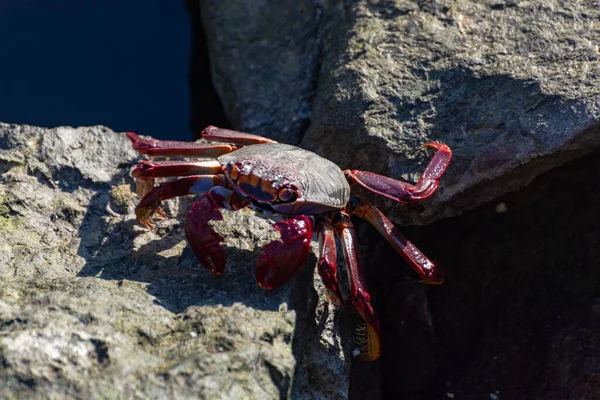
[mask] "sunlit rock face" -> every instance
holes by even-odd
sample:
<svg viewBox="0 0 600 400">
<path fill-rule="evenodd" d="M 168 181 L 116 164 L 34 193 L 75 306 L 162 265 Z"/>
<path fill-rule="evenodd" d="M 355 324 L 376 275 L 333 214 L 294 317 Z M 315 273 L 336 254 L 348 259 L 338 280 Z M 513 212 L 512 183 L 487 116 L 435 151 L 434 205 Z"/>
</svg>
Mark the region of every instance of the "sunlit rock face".
<svg viewBox="0 0 600 400">
<path fill-rule="evenodd" d="M 236 128 L 264 135 L 312 150 L 347 168 L 369 170 L 400 179 L 416 181 L 430 155 L 419 147 L 431 140 L 443 141 L 454 150 L 454 159 L 437 194 L 421 206 L 400 207 L 390 202 L 379 202 L 385 213 L 398 223 L 424 224 L 440 218 L 454 216 L 523 186 L 540 173 L 598 148 L 599 105 L 598 50 L 594 40 L 600 33 L 596 23 L 599 11 L 584 4 L 477 2 L 348 1 L 344 2 L 302 1 L 284 8 L 275 1 L 246 1 L 243 7 L 233 7 L 231 2 L 203 0 L 201 4 L 212 64 L 213 80 L 231 122 Z"/>
</svg>

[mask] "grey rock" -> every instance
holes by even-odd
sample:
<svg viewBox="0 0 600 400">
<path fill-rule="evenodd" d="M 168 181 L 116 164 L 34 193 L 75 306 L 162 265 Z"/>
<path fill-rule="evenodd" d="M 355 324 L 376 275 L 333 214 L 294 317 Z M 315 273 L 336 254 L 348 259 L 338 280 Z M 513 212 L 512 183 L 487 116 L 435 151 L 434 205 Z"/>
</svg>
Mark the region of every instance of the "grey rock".
<svg viewBox="0 0 600 400">
<path fill-rule="evenodd" d="M 234 0 L 216 1 L 200 1 L 202 16 L 210 53 L 213 80 L 217 91 L 223 102 L 227 117 L 237 128 L 259 134 L 266 134 L 277 140 L 298 143 L 309 121 L 310 102 L 314 87 L 313 79 L 319 67 L 317 62 L 318 50 L 316 35 L 320 13 L 313 0 L 302 0 L 291 2 L 262 1 L 246 1 L 242 3 Z"/>
<path fill-rule="evenodd" d="M 595 2 L 463 1 L 315 1 L 298 3 L 302 13 L 291 7 L 283 12 L 275 1 L 247 1 L 244 7 L 226 7 L 223 2 L 203 0 L 214 80 L 226 108 L 235 127 L 266 134 L 278 140 L 301 145 L 328 158 L 345 168 L 369 170 L 399 179 L 416 181 L 431 155 L 419 147 L 430 140 L 442 140 L 454 150 L 454 158 L 437 194 L 420 205 L 402 206 L 379 199 L 375 200 L 392 220 L 408 224 L 424 224 L 443 217 L 451 217 L 527 184 L 540 173 L 597 149 L 600 110 L 599 83 L 598 19 L 600 12 Z M 306 69 L 304 86 L 295 73 L 302 64 L 282 55 L 298 54 L 299 49 L 315 49 L 302 60 L 318 67 Z M 299 119 L 310 120 L 303 131 L 289 130 L 289 124 Z M 308 100 L 309 114 L 296 105 Z M 279 87 L 285 88 L 276 95 L 264 96 Z M 274 31 L 285 33 L 272 39 Z"/>
<path fill-rule="evenodd" d="M 351 337 L 321 342 L 323 338 L 344 336 L 331 321 L 327 322 L 314 310 L 326 307 L 312 288 L 314 251 L 307 266 L 289 284 L 268 293 L 256 285 L 253 266 L 262 244 L 277 237 L 269 221 L 248 210 L 224 214 L 225 219 L 214 226 L 224 238 L 229 261 L 224 276 L 214 276 L 199 265 L 185 241 L 182 220 L 193 198 L 183 198 L 165 202 L 165 210 L 172 219 L 157 221 L 154 231 L 137 226 L 133 212 L 136 200 L 131 188 L 130 169 L 140 158 L 124 135 L 103 127 L 49 129 L 0 123 L 0 326 L 0 398 L 198 398 L 202 399 L 345 398 L 348 388 L 346 360 L 351 349 L 342 349 L 342 339 L 351 344 Z M 304 371 L 321 369 L 336 377 L 312 386 L 305 385 Z"/>
</svg>

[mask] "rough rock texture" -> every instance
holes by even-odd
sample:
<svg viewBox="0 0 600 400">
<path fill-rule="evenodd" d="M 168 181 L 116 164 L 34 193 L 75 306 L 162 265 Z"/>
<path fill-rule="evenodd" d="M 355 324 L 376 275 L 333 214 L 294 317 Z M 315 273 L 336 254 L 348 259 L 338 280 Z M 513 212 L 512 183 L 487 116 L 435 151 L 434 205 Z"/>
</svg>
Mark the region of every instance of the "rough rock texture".
<svg viewBox="0 0 600 400">
<path fill-rule="evenodd" d="M 228 266 L 225 276 L 215 277 L 199 265 L 184 240 L 182 219 L 193 198 L 166 202 L 165 211 L 174 218 L 157 222 L 154 232 L 138 226 L 132 211 L 136 201 L 130 187 L 129 169 L 139 158 L 126 137 L 103 127 L 42 129 L 37 127 L 0 124 L 0 337 L 0 398 L 136 398 L 277 399 L 295 396 L 302 398 L 344 398 L 349 389 L 344 358 L 340 343 L 352 346 L 350 337 L 342 337 L 327 314 L 325 302 L 318 304 L 312 285 L 312 268 L 308 267 L 287 285 L 269 293 L 257 287 L 253 271 L 259 245 L 275 237 L 268 221 L 247 211 L 225 214 L 225 220 L 214 226 L 227 240 Z M 325 380 L 309 376 L 308 371 L 330 377 Z"/>
<path fill-rule="evenodd" d="M 199 1 L 212 64 L 212 74 L 215 87 L 223 103 L 227 117 L 236 128 L 259 134 L 267 134 L 274 139 L 292 144 L 298 143 L 309 121 L 308 116 L 314 88 L 314 78 L 318 72 L 317 57 L 318 53 L 317 40 L 318 11 L 313 0 L 299 0 L 291 2 L 219 0 L 215 1 Z"/>
<path fill-rule="evenodd" d="M 453 148 L 455 157 L 438 194 L 421 206 L 399 207 L 389 202 L 380 202 L 385 212 L 397 222 L 423 224 L 442 217 L 453 216 L 525 185 L 540 173 L 599 147 L 600 89 L 600 56 L 596 38 L 600 36 L 600 12 L 595 1 L 417 1 L 393 0 L 329 1 L 317 0 L 297 2 L 283 10 L 277 1 L 243 1 L 243 7 L 231 7 L 227 1 L 200 0 L 209 43 L 214 81 L 233 126 L 295 144 L 301 139 L 302 146 L 322 154 L 345 168 L 365 169 L 414 182 L 424 167 L 429 155 L 418 147 L 430 140 L 442 140 Z"/>
</svg>

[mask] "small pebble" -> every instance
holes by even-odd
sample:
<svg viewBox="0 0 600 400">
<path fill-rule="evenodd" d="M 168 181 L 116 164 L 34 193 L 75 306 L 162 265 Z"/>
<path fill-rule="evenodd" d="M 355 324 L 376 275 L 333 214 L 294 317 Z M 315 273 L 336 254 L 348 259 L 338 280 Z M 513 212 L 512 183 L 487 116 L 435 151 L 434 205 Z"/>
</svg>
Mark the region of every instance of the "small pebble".
<svg viewBox="0 0 600 400">
<path fill-rule="evenodd" d="M 504 202 L 499 202 L 495 207 L 495 212 L 500 214 L 505 213 L 508 211 L 507 204 Z"/>
</svg>

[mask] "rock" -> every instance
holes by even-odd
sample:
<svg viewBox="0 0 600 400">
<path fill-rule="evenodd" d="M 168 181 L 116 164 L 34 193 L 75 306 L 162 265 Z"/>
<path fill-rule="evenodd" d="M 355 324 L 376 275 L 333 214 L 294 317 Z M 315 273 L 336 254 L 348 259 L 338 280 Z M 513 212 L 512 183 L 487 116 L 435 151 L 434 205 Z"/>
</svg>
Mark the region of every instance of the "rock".
<svg viewBox="0 0 600 400">
<path fill-rule="evenodd" d="M 267 134 L 272 138 L 290 143 L 299 143 L 309 121 L 310 101 L 314 91 L 314 77 L 318 72 L 319 66 L 317 57 L 319 52 L 317 32 L 320 12 L 312 0 L 301 0 L 292 2 L 260 1 L 246 1 L 242 4 L 234 0 L 200 1 L 202 18 L 209 48 L 214 85 L 224 105 L 225 113 L 232 124 L 239 129 L 258 134 Z"/>
<path fill-rule="evenodd" d="M 284 34 L 272 41 L 274 13 L 278 13 L 277 26 L 292 26 L 293 15 L 279 10 L 276 2 L 245 0 L 243 10 L 216 6 L 216 1 L 202 0 L 215 83 L 236 128 L 270 136 L 314 151 L 347 168 L 363 169 L 415 182 L 431 156 L 419 147 L 430 140 L 442 140 L 454 150 L 454 159 L 436 195 L 421 204 L 401 206 L 374 197 L 378 206 L 397 223 L 427 225 L 403 228 L 408 238 L 448 273 L 443 286 L 416 285 L 411 271 L 397 261 L 397 255 L 367 223 L 357 227 L 374 304 L 381 317 L 384 351 L 376 366 L 352 365 L 351 398 L 404 398 L 416 400 L 448 398 L 534 398 L 597 397 L 599 363 L 597 355 L 598 297 L 598 195 L 599 95 L 598 8 L 588 2 L 474 1 L 406 1 L 400 0 L 312 1 L 312 19 L 302 14 L 306 34 L 288 42 Z M 288 73 L 286 52 L 272 51 L 274 42 L 291 52 L 305 48 L 316 49 L 315 70 L 309 75 L 313 86 L 303 86 L 293 79 L 286 87 L 310 87 L 308 96 L 298 91 L 280 91 L 286 96 L 261 96 L 273 88 L 273 80 Z M 274 121 L 283 114 L 280 108 L 296 104 L 308 98 L 307 123 L 286 137 Z M 260 41 L 259 29 L 272 39 Z M 269 66 L 257 70 L 246 66 Z"/>
<path fill-rule="evenodd" d="M 247 210 L 224 214 L 224 221 L 215 224 L 215 229 L 226 238 L 228 265 L 224 276 L 214 276 L 199 265 L 185 241 L 182 220 L 193 198 L 177 199 L 164 203 L 169 220 L 157 222 L 152 232 L 137 225 L 133 211 L 136 201 L 128 171 L 140 159 L 127 138 L 104 127 L 46 129 L 0 123 L 0 319 L 0 398 L 223 398 L 344 398 L 348 388 L 345 353 L 339 342 L 352 340 L 314 310 L 326 306 L 318 301 L 312 286 L 313 268 L 308 266 L 287 285 L 268 293 L 256 285 L 253 270 L 260 245 L 276 237 L 269 221 Z M 318 385 L 307 386 L 305 370 L 322 370 L 336 379 L 317 381 Z M 317 260 L 313 251 L 309 261 L 312 266 Z M 330 341 L 332 333 L 342 340 Z"/>
<path fill-rule="evenodd" d="M 445 141 L 454 151 L 453 161 L 436 196 L 421 204 L 408 207 L 377 199 L 377 203 L 392 220 L 406 224 L 424 224 L 440 218 L 454 216 L 521 187 L 541 173 L 590 152 L 599 146 L 599 54 L 595 39 L 600 33 L 594 22 L 600 17 L 599 10 L 584 3 L 482 1 L 478 2 L 437 0 L 424 2 L 363 0 L 350 2 L 304 1 L 282 10 L 276 1 L 246 1 L 243 7 L 230 7 L 228 2 L 203 0 L 204 23 L 208 33 L 214 82 L 234 126 L 308 148 L 347 168 L 369 170 L 399 179 L 415 181 L 431 156 L 418 148 L 429 140 Z"/>
<path fill-rule="evenodd" d="M 599 328 L 600 258 L 600 227 L 597 222 L 600 218 L 600 150 L 542 174 L 525 188 L 459 216 L 440 220 L 426 226 L 405 227 L 401 230 L 447 273 L 444 284 L 436 286 L 416 284 L 405 267 L 399 264 L 392 248 L 363 236 L 379 236 L 367 225 L 357 227 L 367 248 L 363 248 L 368 276 L 381 318 L 384 351 L 380 360 L 382 398 L 420 400 L 447 399 L 446 393 L 454 394 L 456 398 L 471 400 L 489 398 L 491 393 L 502 399 L 533 399 L 598 398 L 600 385 Z M 499 201 L 504 203 L 504 212 L 497 212 Z"/>
</svg>

